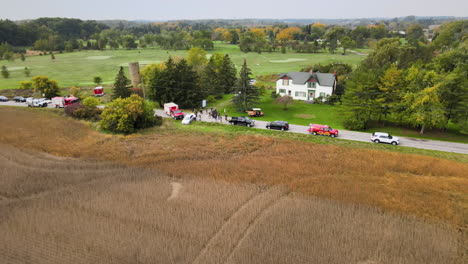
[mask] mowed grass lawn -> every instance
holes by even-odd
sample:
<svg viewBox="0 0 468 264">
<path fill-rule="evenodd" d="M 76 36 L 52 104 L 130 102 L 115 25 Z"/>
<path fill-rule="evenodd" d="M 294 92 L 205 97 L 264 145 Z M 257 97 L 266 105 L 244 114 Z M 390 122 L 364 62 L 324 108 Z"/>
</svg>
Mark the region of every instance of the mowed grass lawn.
<svg viewBox="0 0 468 264">
<path fill-rule="evenodd" d="M 58 82 L 60 87 L 68 87 L 75 85 L 82 87 L 93 87 L 93 77 L 100 76 L 106 85 L 112 84 L 120 66 L 124 66 L 128 77 L 128 63 L 138 61 L 142 67 L 147 64 L 164 62 L 169 56 L 187 56 L 187 50 L 164 50 L 157 48 L 145 48 L 147 49 L 127 50 L 122 49 L 98 51 L 93 50 L 87 51 L 77 51 L 69 53 L 55 54 L 55 60 L 52 60 L 50 55 L 40 56 L 27 56 L 25 63 L 18 59 L 14 61 L 0 61 L 0 67 L 4 65 L 8 68 L 11 76 L 7 79 L 0 77 L 0 89 L 13 89 L 18 88 L 20 82 L 28 80 L 37 75 L 44 75 Z M 240 51 L 238 46 L 216 42 L 214 50 L 208 52 L 208 54 L 217 53 L 228 54 L 239 69 L 245 59 L 254 76 L 272 73 L 277 73 L 293 71 L 299 71 L 302 67 L 319 63 L 342 62 L 356 65 L 366 57 L 353 54 L 344 55 L 324 53 L 312 54 L 302 54 L 289 51 L 285 54 L 279 52 L 269 53 L 244 53 Z M 31 77 L 26 77 L 23 71 L 26 66 L 31 70 Z"/>
<path fill-rule="evenodd" d="M 284 110 L 284 105 L 275 103 L 275 99 L 271 98 L 269 94 L 261 97 L 261 100 L 257 107 L 261 108 L 264 113 L 264 117 L 255 117 L 254 120 L 273 121 L 278 120 L 290 122 L 290 124 L 303 125 L 308 125 L 311 123 L 322 124 L 326 124 L 334 128 L 340 129 L 344 128 L 343 124 L 344 120 L 340 110 L 342 108 L 338 105 L 334 106 L 322 104 L 308 104 L 303 101 L 295 100 L 293 104 L 288 105 L 288 110 Z M 223 114 L 226 113 L 230 116 L 247 116 L 246 113 L 236 111 L 236 110 L 231 102 L 232 95 L 226 96 L 215 104 L 208 106 L 217 108 L 219 112 Z"/>
</svg>

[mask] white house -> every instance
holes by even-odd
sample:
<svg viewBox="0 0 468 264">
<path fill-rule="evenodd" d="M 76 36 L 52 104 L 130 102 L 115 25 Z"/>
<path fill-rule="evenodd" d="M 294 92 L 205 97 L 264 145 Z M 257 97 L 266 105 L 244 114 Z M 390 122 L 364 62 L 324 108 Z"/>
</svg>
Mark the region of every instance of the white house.
<svg viewBox="0 0 468 264">
<path fill-rule="evenodd" d="M 335 74 L 327 73 L 322 73 L 318 72 L 316 73 L 312 72 L 296 72 L 284 73 L 280 74 L 279 78 L 276 83 L 276 92 L 282 96 L 287 95 L 291 96 L 294 100 L 312 100 L 320 96 L 324 97 L 332 95 L 335 91 L 336 87 L 336 78 Z"/>
</svg>

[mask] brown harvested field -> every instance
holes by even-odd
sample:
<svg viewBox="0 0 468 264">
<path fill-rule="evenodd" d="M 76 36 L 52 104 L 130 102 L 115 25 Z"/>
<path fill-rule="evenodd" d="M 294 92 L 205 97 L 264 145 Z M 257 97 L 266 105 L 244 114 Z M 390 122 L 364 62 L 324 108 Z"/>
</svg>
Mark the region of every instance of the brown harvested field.
<svg viewBox="0 0 468 264">
<path fill-rule="evenodd" d="M 169 234 L 174 231 L 162 231 L 147 222 L 156 217 L 154 211 L 148 216 L 143 215 L 154 192 L 147 189 L 165 191 L 164 202 L 170 196 L 172 185 L 182 194 L 187 194 L 187 185 L 198 184 L 198 190 L 208 196 L 192 205 L 194 211 L 186 213 L 187 208 L 164 208 L 176 214 L 187 214 L 197 222 L 186 227 L 201 229 L 181 236 L 196 239 L 183 245 L 173 242 L 178 251 L 183 248 L 183 257 L 167 250 L 166 259 L 158 255 L 162 263 L 220 263 L 219 259 L 231 263 L 248 263 L 259 258 L 258 263 L 291 263 L 291 259 L 313 263 L 432 263 L 426 258 L 439 259 L 435 263 L 451 263 L 451 256 L 457 255 L 459 264 L 468 259 L 468 164 L 432 157 L 302 142 L 262 136 L 183 132 L 167 123 L 163 128 L 154 129 L 143 134 L 129 136 L 107 135 L 95 131 L 86 124 L 43 111 L 24 109 L 0 108 L 0 120 L 8 126 L 0 126 L 0 142 L 3 148 L 10 148 L 42 161 L 39 171 L 28 159 L 17 159 L 14 151 L 3 151 L 0 155 L 2 162 L 14 167 L 2 173 L 0 197 L 24 201 L 1 209 L 15 212 L 19 208 L 41 207 L 41 214 L 49 207 L 54 213 L 41 215 L 47 220 L 54 214 L 71 214 L 70 219 L 83 217 L 81 211 L 110 219 L 117 218 L 140 223 L 132 217 L 138 218 L 143 226 Z M 127 241 L 115 231 L 123 228 L 120 221 L 116 226 L 109 225 L 107 230 L 117 237 L 105 239 L 122 241 L 116 251 L 120 254 L 123 247 L 140 248 Z M 58 187 L 61 193 L 71 196 L 63 200 L 45 198 L 44 203 L 36 202 L 51 186 Z M 60 156 L 58 170 L 77 171 L 66 175 L 48 173 L 54 168 L 57 157 L 45 156 L 42 152 Z M 154 249 L 143 247 L 140 252 L 133 252 L 135 261 L 146 263 L 146 255 Z M 225 186 L 224 193 L 206 193 L 206 189 L 217 189 L 218 184 Z M 68 231 L 90 234 L 92 231 L 67 226 Z M 125 263 L 126 256 L 115 260 L 107 258 L 110 262 Z M 137 196 L 132 195 L 128 188 L 141 190 Z M 228 219 L 251 219 L 239 224 Z M 258 187 L 273 191 L 260 195 Z M 189 223 L 176 222 L 187 215 L 171 220 L 176 225 Z M 25 209 L 26 219 L 36 215 Z M 96 225 L 103 225 L 107 221 L 95 219 Z M 201 213 L 202 222 L 193 215 Z M 190 197 L 198 197 L 202 194 L 195 192 Z M 128 216 L 120 216 L 128 211 L 133 212 Z M 134 232 L 147 233 L 145 228 Z M 86 226 L 92 229 L 93 224 L 86 222 Z M 93 203 L 82 203 L 82 198 Z M 109 249 L 100 249 L 98 255 Z M 68 188 L 78 188 L 75 193 Z M 207 202 L 207 208 L 199 209 Z M 417 245 L 412 239 L 423 243 Z M 223 205 L 208 205 L 217 202 Z M 233 238 L 226 242 L 225 237 Z"/>
<path fill-rule="evenodd" d="M 0 263 L 242 263 L 443 263 L 456 263 L 460 253 L 459 236 L 452 227 L 430 223 L 410 217 L 400 216 L 365 206 L 348 204 L 291 193 L 285 187 L 235 183 L 193 178 L 174 178 L 155 170 L 118 166 L 100 161 L 63 158 L 1 144 L 0 149 L 0 167 L 9 169 L 0 171 Z"/>
</svg>

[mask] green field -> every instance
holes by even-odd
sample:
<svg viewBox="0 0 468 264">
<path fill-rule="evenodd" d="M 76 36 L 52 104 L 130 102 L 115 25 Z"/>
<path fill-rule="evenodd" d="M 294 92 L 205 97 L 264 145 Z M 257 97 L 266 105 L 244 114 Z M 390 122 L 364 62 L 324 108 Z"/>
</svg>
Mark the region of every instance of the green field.
<svg viewBox="0 0 468 264">
<path fill-rule="evenodd" d="M 171 51 L 154 48 L 145 48 L 147 49 L 127 50 L 122 49 L 98 51 L 93 50 L 59 54 L 55 54 L 56 59 L 52 60 L 50 55 L 26 57 L 25 63 L 18 59 L 14 61 L 0 61 L 0 66 L 4 65 L 9 69 L 10 77 L 6 79 L 0 77 L 0 89 L 16 89 L 21 81 L 29 80 L 35 75 L 44 75 L 58 82 L 60 87 L 68 87 L 75 85 L 82 87 L 93 87 L 93 76 L 102 76 L 105 85 L 112 84 L 120 66 L 127 67 L 129 62 L 139 61 L 141 65 L 153 63 L 159 63 L 165 60 L 170 56 L 186 56 L 187 50 Z M 279 52 L 269 53 L 242 53 L 237 45 L 216 43 L 215 49 L 207 54 L 217 53 L 228 54 L 239 69 L 245 58 L 254 76 L 272 73 L 277 73 L 293 71 L 298 71 L 304 66 L 320 63 L 341 62 L 357 65 L 365 57 L 352 54 L 345 55 L 324 53 L 314 54 L 306 54 L 290 52 L 283 54 Z M 26 77 L 23 72 L 24 67 L 28 67 L 31 71 L 31 77 Z"/>
</svg>

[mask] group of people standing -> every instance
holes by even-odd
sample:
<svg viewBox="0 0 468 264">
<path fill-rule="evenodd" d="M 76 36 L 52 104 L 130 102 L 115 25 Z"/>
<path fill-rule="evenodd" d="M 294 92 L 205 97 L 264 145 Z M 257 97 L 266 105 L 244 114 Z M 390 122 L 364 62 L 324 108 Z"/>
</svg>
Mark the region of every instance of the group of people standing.
<svg viewBox="0 0 468 264">
<path fill-rule="evenodd" d="M 216 108 L 209 108 L 211 109 L 206 108 L 205 110 L 201 109 L 194 109 L 193 113 L 195 114 L 196 120 L 201 121 L 202 121 L 203 110 L 211 119 L 214 119 L 214 121 L 221 122 L 223 122 L 223 116 L 218 111 Z M 228 115 L 226 113 L 224 116 L 224 121 L 228 122 L 227 121 L 228 119 Z"/>
</svg>

